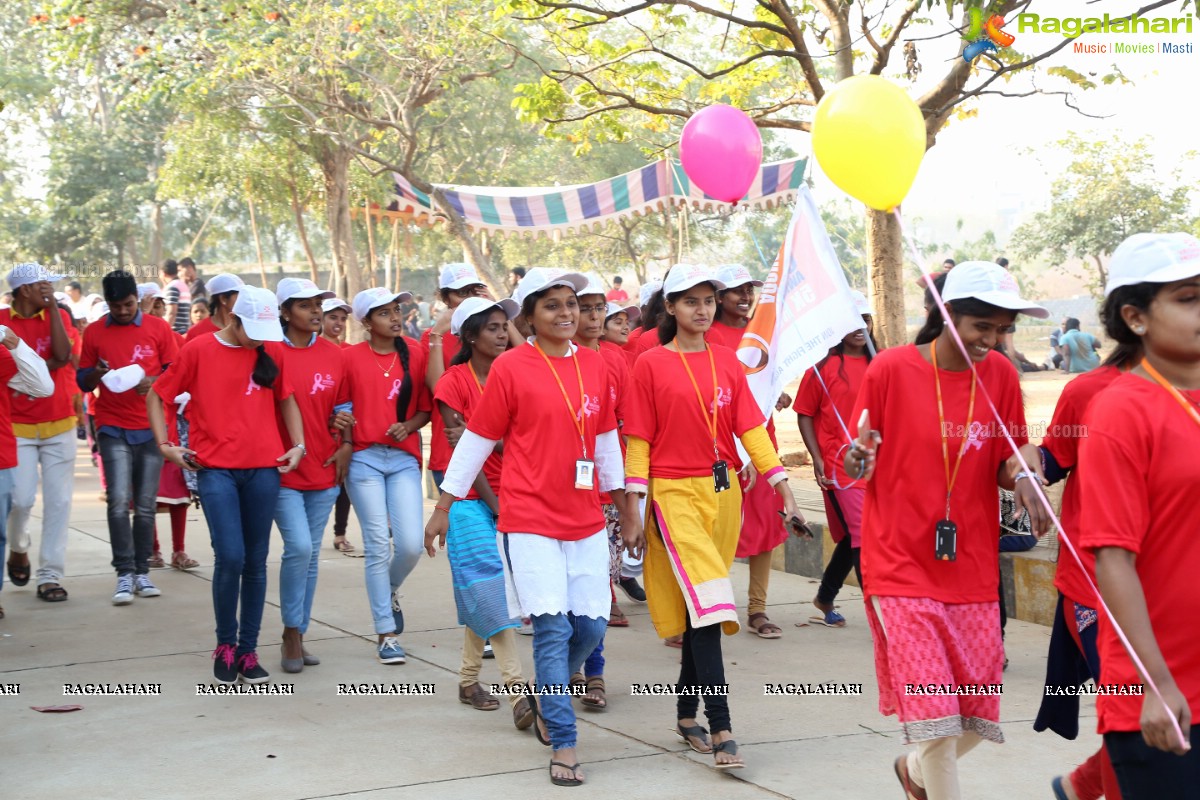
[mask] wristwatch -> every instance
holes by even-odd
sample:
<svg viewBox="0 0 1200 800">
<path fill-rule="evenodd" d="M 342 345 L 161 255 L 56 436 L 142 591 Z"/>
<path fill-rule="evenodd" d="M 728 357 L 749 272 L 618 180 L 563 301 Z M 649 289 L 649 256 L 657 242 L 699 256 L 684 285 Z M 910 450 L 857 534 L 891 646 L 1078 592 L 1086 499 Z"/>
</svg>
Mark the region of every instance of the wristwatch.
<svg viewBox="0 0 1200 800">
<path fill-rule="evenodd" d="M 306 447 L 304 443 L 298 443 L 294 444 L 292 450 L 297 448 L 301 450 L 302 456 L 307 455 L 307 451 Z"/>
</svg>

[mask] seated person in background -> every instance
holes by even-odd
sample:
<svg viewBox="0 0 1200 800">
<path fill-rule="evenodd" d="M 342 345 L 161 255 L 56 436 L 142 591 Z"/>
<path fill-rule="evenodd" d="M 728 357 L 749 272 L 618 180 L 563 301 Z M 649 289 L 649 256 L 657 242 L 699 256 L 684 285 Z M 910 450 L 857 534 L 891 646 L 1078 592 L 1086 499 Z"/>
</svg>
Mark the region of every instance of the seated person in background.
<svg viewBox="0 0 1200 800">
<path fill-rule="evenodd" d="M 1096 337 L 1080 330 L 1080 323 L 1078 319 L 1068 317 L 1064 323 L 1064 332 L 1060 339 L 1060 347 L 1063 358 L 1064 369 L 1070 373 L 1084 373 L 1096 368 L 1100 362 L 1098 351 L 1100 347 L 1100 342 Z"/>
</svg>

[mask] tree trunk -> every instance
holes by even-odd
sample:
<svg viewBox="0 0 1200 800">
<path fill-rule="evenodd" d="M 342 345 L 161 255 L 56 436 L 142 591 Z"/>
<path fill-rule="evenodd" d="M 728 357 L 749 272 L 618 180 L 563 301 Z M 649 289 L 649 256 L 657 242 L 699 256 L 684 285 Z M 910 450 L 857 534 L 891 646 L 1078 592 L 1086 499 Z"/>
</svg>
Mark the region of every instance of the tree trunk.
<svg viewBox="0 0 1200 800">
<path fill-rule="evenodd" d="M 280 239 L 278 233 L 278 227 L 273 222 L 268 229 L 272 244 L 272 248 L 276 257 L 276 262 L 280 273 L 284 272 L 284 256 Z"/>
<path fill-rule="evenodd" d="M 350 152 L 330 144 L 323 151 L 318 159 L 322 171 L 325 191 L 326 210 L 334 272 L 344 278 L 344 299 L 351 302 L 354 296 L 363 289 L 362 276 L 353 239 L 348 172 L 351 156 Z M 347 332 L 348 341 L 357 342 L 363 339 L 363 329 L 357 325 L 349 325 Z"/>
<path fill-rule="evenodd" d="M 260 238 L 257 226 L 254 205 L 252 198 L 248 196 L 247 200 L 249 211 L 249 216 L 259 269 L 262 280 L 262 288 L 267 288 L 268 283 L 265 268 Z"/>
<path fill-rule="evenodd" d="M 135 273 L 142 277 L 142 270 L 137 269 L 143 264 L 137 244 L 136 237 L 131 231 L 127 236 L 123 249 L 124 253 L 130 264 L 134 267 Z M 148 280 L 158 280 L 158 264 L 147 265 L 149 270 Z"/>
<path fill-rule="evenodd" d="M 907 335 L 904 300 L 903 265 L 900 226 L 892 213 L 867 208 L 866 235 L 867 253 L 870 281 L 869 294 L 875 317 L 874 335 L 881 347 L 893 347 L 906 343 Z"/>
<path fill-rule="evenodd" d="M 319 283 L 318 270 L 318 265 L 309 242 L 303 217 L 303 213 L 295 185 L 288 185 L 292 209 L 295 216 L 298 236 L 310 267 L 311 278 L 314 283 Z M 335 284 L 335 277 L 331 274 L 329 283 L 331 290 Z"/>
</svg>

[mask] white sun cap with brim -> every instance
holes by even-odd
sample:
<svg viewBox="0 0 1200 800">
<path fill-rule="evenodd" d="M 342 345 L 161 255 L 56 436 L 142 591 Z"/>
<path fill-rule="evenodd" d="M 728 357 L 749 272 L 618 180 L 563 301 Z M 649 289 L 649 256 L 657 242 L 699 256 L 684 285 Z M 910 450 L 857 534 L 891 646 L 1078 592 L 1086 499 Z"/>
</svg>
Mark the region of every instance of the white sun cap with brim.
<svg viewBox="0 0 1200 800">
<path fill-rule="evenodd" d="M 266 342 L 279 342 L 283 340 L 283 331 L 280 323 L 278 302 L 274 293 L 267 289 L 245 285 L 239 291 L 231 312 L 240 319 L 246 336 L 252 340 Z"/>
<path fill-rule="evenodd" d="M 992 262 L 968 261 L 957 265 L 948 273 L 942 292 L 943 299 L 947 302 L 971 298 L 1005 309 L 1042 319 L 1048 318 L 1050 312 L 1043 307 L 1022 298 L 1016 280 L 1008 270 Z"/>
<path fill-rule="evenodd" d="M 237 290 L 245 285 L 243 279 L 236 275 L 231 273 L 220 273 L 213 276 L 206 281 L 205 287 L 210 297 Z"/>
<path fill-rule="evenodd" d="M 516 301 L 510 298 L 506 298 L 496 301 L 479 297 L 469 297 L 456 307 L 451 317 L 450 333 L 457 336 L 468 319 L 477 314 L 496 308 L 503 310 L 509 320 L 516 317 L 520 309 Z"/>
<path fill-rule="evenodd" d="M 328 313 L 334 310 L 341 309 L 345 310 L 348 314 L 353 312 L 352 306 L 340 298 L 336 297 L 332 297 L 323 301 L 322 306 L 322 313 Z"/>
<path fill-rule="evenodd" d="M 455 262 L 444 265 L 440 273 L 439 282 L 439 288 L 455 290 L 474 285 L 483 285 L 483 281 L 479 277 L 474 267 L 468 264 L 460 262 Z"/>
<path fill-rule="evenodd" d="M 1131 236 L 1121 243 L 1113 253 L 1109 268 L 1105 291 L 1106 297 L 1118 288 L 1143 283 L 1167 283 L 1200 275 L 1200 240 L 1188 233 L 1167 233 L 1163 234 L 1139 233 Z"/>
<path fill-rule="evenodd" d="M 605 285 L 596 273 L 586 272 L 583 275 L 587 282 L 583 289 L 580 290 L 576 293 L 580 296 L 598 294 L 605 297 L 607 290 Z"/>
<path fill-rule="evenodd" d="M 873 315 L 873 311 L 865 295 L 860 291 L 851 289 L 851 294 L 854 304 L 856 313 L 862 316 L 868 316 Z"/>
<path fill-rule="evenodd" d="M 640 286 L 639 293 L 639 306 L 646 306 L 655 294 L 661 291 L 663 287 L 663 282 L 659 280 L 652 280 Z"/>
<path fill-rule="evenodd" d="M 382 287 L 376 287 L 359 292 L 352 301 L 352 312 L 354 317 L 360 321 L 366 319 L 373 310 L 382 306 L 397 302 L 405 302 L 412 299 L 412 294 L 406 291 L 394 292 Z"/>
<path fill-rule="evenodd" d="M 626 313 L 630 325 L 635 326 L 640 318 L 640 308 L 635 305 L 624 307 L 617 303 L 609 302 L 607 306 L 605 321 L 619 313 Z"/>
<path fill-rule="evenodd" d="M 279 281 L 276 292 L 277 301 L 281 304 L 287 300 L 300 299 L 309 299 L 318 297 L 323 300 L 335 297 L 335 292 L 322 289 L 309 279 L 287 277 Z"/>
<path fill-rule="evenodd" d="M 667 275 L 664 282 L 663 290 L 665 295 L 669 295 L 686 291 L 691 288 L 702 283 L 710 283 L 716 291 L 724 290 L 726 286 L 715 269 L 704 265 L 686 264 L 673 265 Z"/>
<path fill-rule="evenodd" d="M 718 267 L 718 275 L 725 284 L 726 288 L 730 289 L 749 284 L 756 287 L 763 287 L 763 281 L 755 279 L 745 266 L 738 264 L 730 264 Z"/>
<path fill-rule="evenodd" d="M 44 281 L 53 283 L 65 278 L 66 276 L 53 273 L 39 264 L 33 262 L 16 264 L 6 277 L 11 290 L 15 292 L 21 286 Z"/>
<path fill-rule="evenodd" d="M 160 299 L 166 299 L 162 288 L 157 283 L 151 282 L 137 284 L 138 292 L 138 298 L 139 302 L 149 297 Z"/>
<path fill-rule="evenodd" d="M 518 285 L 512 298 L 519 306 L 523 306 L 526 298 L 535 293 L 559 286 L 568 286 L 578 295 L 588 284 L 588 280 L 583 274 L 554 268 L 537 267 L 528 270 L 525 276 Z"/>
</svg>

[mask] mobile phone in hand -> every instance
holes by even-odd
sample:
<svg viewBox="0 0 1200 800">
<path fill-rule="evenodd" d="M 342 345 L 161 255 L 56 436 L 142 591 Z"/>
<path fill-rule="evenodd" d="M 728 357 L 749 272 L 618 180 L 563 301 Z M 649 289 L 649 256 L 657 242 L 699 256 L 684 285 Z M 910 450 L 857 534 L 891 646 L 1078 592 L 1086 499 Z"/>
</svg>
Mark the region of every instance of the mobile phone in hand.
<svg viewBox="0 0 1200 800">
<path fill-rule="evenodd" d="M 798 536 L 809 539 L 814 539 L 815 535 L 811 527 L 798 516 L 794 516 L 788 517 L 785 512 L 779 511 L 778 513 L 788 527 Z"/>
</svg>

